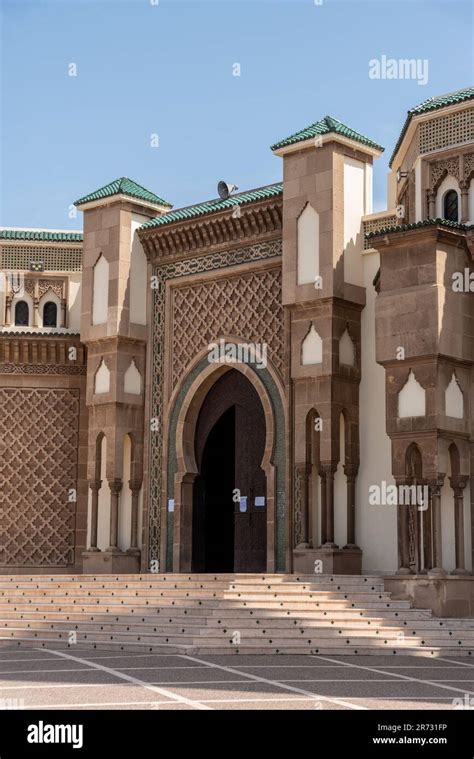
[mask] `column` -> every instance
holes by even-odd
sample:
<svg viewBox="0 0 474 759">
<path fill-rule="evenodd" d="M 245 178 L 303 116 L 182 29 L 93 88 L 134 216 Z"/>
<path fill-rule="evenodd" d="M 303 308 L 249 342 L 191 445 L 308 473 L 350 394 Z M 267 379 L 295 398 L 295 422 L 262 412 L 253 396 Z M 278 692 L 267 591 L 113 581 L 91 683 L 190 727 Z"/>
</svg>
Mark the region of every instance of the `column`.
<svg viewBox="0 0 474 759">
<path fill-rule="evenodd" d="M 358 465 L 344 465 L 344 471 L 347 482 L 347 544 L 343 548 L 353 548 L 357 547 L 355 541 L 355 483 L 358 470 Z"/>
<path fill-rule="evenodd" d="M 60 313 L 58 313 L 58 322 L 57 326 L 59 327 L 68 328 L 67 317 L 67 303 L 65 298 L 61 298 Z"/>
<path fill-rule="evenodd" d="M 398 536 L 398 545 L 399 567 L 396 574 L 410 574 L 411 572 L 409 561 L 409 507 L 399 495 L 398 499 L 397 514 Z M 403 487 L 406 484 L 405 481 L 396 481 L 397 488 Z"/>
<path fill-rule="evenodd" d="M 456 568 L 450 573 L 456 575 L 465 575 L 470 574 L 465 567 L 464 532 L 464 499 L 463 495 L 467 482 L 467 476 L 454 476 L 450 478 L 450 483 L 453 490 L 454 498 L 455 532 L 455 560 Z"/>
<path fill-rule="evenodd" d="M 91 520 L 90 543 L 90 547 L 88 550 L 95 552 L 99 550 L 97 546 L 98 530 L 98 505 L 99 491 L 102 484 L 102 480 L 93 480 L 89 482 L 89 486 L 92 492 L 91 509 Z"/>
<path fill-rule="evenodd" d="M 34 283 L 34 288 L 32 300 L 33 300 L 32 326 L 37 327 L 39 323 L 39 305 L 40 301 L 39 292 L 39 282 L 38 278 L 35 278 Z"/>
<path fill-rule="evenodd" d="M 327 538 L 326 515 L 326 474 L 323 468 L 319 466 L 318 472 L 320 479 L 320 503 L 321 525 L 321 546 L 325 543 Z"/>
<path fill-rule="evenodd" d="M 429 219 L 435 219 L 436 217 L 436 192 L 434 191 L 429 191 L 428 196 L 428 215 Z"/>
<path fill-rule="evenodd" d="M 433 545 L 433 567 L 428 574 L 433 575 L 445 575 L 446 573 L 443 568 L 442 563 L 442 538 L 441 515 L 441 490 L 444 480 L 444 475 L 439 475 L 438 478 L 428 483 L 430 488 L 432 515 Z"/>
<path fill-rule="evenodd" d="M 130 480 L 129 485 L 131 492 L 131 531 L 130 550 L 138 550 L 138 512 L 139 494 L 141 486 L 141 481 L 135 480 Z"/>
<path fill-rule="evenodd" d="M 461 194 L 461 208 L 460 223 L 466 223 L 469 219 L 469 183 L 466 181 L 462 181 L 459 183 Z"/>
<path fill-rule="evenodd" d="M 111 493 L 110 514 L 110 543 L 107 551 L 118 551 L 118 525 L 119 503 L 119 497 L 123 484 L 121 479 L 115 479 L 108 482 L 109 484 Z"/>
<path fill-rule="evenodd" d="M 308 535 L 308 483 L 308 471 L 310 468 L 306 463 L 296 465 L 296 470 L 295 474 L 300 490 L 301 523 L 301 529 L 300 538 L 297 547 L 305 548 L 309 548 Z"/>
<path fill-rule="evenodd" d="M 327 464 L 322 467 L 326 475 L 326 540 L 322 547 L 329 548 L 338 548 L 334 541 L 334 477 L 337 466 L 333 464 Z"/>
<path fill-rule="evenodd" d="M 39 322 L 39 299 L 35 297 L 33 300 L 33 308 L 32 321 L 32 325 L 33 327 L 37 327 Z"/>
<path fill-rule="evenodd" d="M 12 297 L 8 295 L 6 296 L 5 307 L 5 326 L 10 326 L 12 322 L 11 308 L 12 304 Z"/>
</svg>

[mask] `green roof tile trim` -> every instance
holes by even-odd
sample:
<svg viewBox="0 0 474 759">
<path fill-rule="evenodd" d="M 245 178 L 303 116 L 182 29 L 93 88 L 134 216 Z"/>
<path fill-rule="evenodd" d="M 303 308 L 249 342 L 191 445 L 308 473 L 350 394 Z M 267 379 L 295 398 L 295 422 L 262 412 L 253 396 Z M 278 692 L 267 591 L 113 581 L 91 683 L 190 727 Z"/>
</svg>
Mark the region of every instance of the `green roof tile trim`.
<svg viewBox="0 0 474 759">
<path fill-rule="evenodd" d="M 389 164 L 390 168 L 400 147 L 410 123 L 413 117 L 430 111 L 439 109 L 448 106 L 457 104 L 474 98 L 474 87 L 467 87 L 453 92 L 427 99 L 407 112 L 407 116 L 398 140 L 390 160 Z"/>
<path fill-rule="evenodd" d="M 435 219 L 430 219 L 403 225 L 395 225 L 365 234 L 365 239 L 370 239 L 377 236 L 391 233 L 408 231 L 430 226 L 441 226 L 464 232 L 474 228 L 474 225 L 467 225 L 439 218 Z"/>
<path fill-rule="evenodd" d="M 357 132 L 344 124 L 334 117 L 326 116 L 324 118 L 284 139 L 271 146 L 272 151 L 287 146 L 322 135 L 334 133 L 380 151 L 384 151 L 384 148 L 367 137 Z"/>
<path fill-rule="evenodd" d="M 171 204 L 163 199 L 127 177 L 123 177 L 113 181 L 101 188 L 81 198 L 73 204 L 77 206 L 90 202 L 121 194 L 134 198 L 155 204 L 172 208 Z"/>
<path fill-rule="evenodd" d="M 67 242 L 75 242 L 73 243 L 83 242 L 83 233 L 54 232 L 45 230 L 0 230 L 0 240 L 17 240 L 49 242 L 58 242 L 62 243 Z"/>
<path fill-rule="evenodd" d="M 165 225 L 177 221 L 181 221 L 202 216 L 255 201 L 263 200 L 280 195 L 283 191 L 283 183 L 277 183 L 275 184 L 233 195 L 226 200 L 216 199 L 192 206 L 174 210 L 152 219 L 144 223 L 139 229 L 144 230 Z"/>
</svg>

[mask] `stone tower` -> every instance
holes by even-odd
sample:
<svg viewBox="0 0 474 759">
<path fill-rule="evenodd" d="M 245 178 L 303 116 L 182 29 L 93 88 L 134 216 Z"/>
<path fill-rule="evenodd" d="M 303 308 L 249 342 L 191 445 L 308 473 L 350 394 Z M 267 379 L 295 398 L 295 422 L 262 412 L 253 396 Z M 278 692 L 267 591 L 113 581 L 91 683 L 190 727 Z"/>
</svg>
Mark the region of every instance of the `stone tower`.
<svg viewBox="0 0 474 759">
<path fill-rule="evenodd" d="M 283 157 L 283 303 L 286 311 L 289 388 L 290 459 L 293 463 L 290 475 L 293 509 L 294 571 L 361 572 L 361 553 L 355 538 L 355 484 L 359 463 L 359 394 L 361 347 L 360 316 L 365 304 L 362 255 L 363 251 L 362 216 L 371 212 L 372 161 L 382 153 L 383 148 L 329 116 L 274 145 L 273 152 Z"/>
<path fill-rule="evenodd" d="M 135 232 L 143 223 L 171 208 L 166 202 L 128 178 L 122 178 L 78 200 L 75 205 L 84 212 L 84 242 L 81 338 L 88 351 L 87 386 L 87 405 L 89 416 L 88 462 L 89 497 L 88 540 L 84 561 L 84 572 L 135 572 L 140 566 L 139 540 L 141 495 L 143 470 L 143 436 L 147 333 L 147 297 L 149 282 L 146 257 Z"/>
</svg>

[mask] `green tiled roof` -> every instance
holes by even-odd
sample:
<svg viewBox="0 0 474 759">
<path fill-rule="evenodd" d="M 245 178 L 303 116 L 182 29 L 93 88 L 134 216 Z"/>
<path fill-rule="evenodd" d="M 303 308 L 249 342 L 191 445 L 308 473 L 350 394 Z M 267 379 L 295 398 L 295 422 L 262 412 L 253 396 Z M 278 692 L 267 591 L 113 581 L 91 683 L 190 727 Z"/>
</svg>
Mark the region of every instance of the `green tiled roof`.
<svg viewBox="0 0 474 759">
<path fill-rule="evenodd" d="M 407 112 L 407 116 L 398 140 L 390 160 L 389 166 L 391 167 L 394 159 L 400 147 L 409 125 L 413 117 L 430 111 L 457 104 L 474 98 L 474 87 L 467 87 L 453 92 L 427 99 Z"/>
<path fill-rule="evenodd" d="M 42 241 L 40 242 L 83 242 L 83 234 L 78 232 L 56 232 L 45 230 L 0 230 L 0 239 L 9 240 Z"/>
<path fill-rule="evenodd" d="M 402 225 L 394 225 L 374 231 L 365 234 L 365 239 L 369 239 L 386 234 L 400 232 L 408 231 L 429 226 L 441 226 L 463 231 L 467 231 L 473 227 L 474 225 L 467 225 L 439 218 L 435 219 L 428 219 L 413 223 Z"/>
<path fill-rule="evenodd" d="M 277 196 L 283 192 L 283 183 L 278 183 L 272 185 L 236 194 L 231 196 L 226 200 L 218 199 L 204 202 L 196 205 L 174 210 L 152 219 L 144 223 L 140 228 L 142 230 L 165 225 L 176 221 L 180 221 L 197 217 L 220 211 L 240 205 Z"/>
<path fill-rule="evenodd" d="M 360 134 L 333 117 L 329 116 L 325 116 L 324 118 L 286 138 L 272 145 L 271 148 L 274 151 L 280 148 L 322 135 L 334 133 L 381 151 L 385 149 L 365 136 Z"/>
<path fill-rule="evenodd" d="M 74 205 L 78 206 L 86 203 L 120 194 L 135 198 L 159 205 L 171 208 L 171 204 L 163 199 L 127 177 L 123 177 L 113 181 L 101 188 L 77 200 Z"/>
</svg>

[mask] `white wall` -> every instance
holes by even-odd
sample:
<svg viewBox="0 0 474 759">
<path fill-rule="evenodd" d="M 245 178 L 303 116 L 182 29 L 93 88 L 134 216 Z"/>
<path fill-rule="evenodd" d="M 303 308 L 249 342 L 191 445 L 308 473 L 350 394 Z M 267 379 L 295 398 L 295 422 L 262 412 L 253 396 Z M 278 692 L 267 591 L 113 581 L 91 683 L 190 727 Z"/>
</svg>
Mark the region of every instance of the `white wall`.
<svg viewBox="0 0 474 759">
<path fill-rule="evenodd" d="M 468 211 L 469 219 L 468 224 L 474 224 L 474 177 L 470 183 L 469 189 L 468 200 Z"/>
<path fill-rule="evenodd" d="M 131 254 L 130 277 L 130 323 L 146 325 L 147 290 L 148 286 L 147 277 L 147 260 L 136 231 L 148 218 L 137 214 L 133 214 L 131 225 Z"/>
<path fill-rule="evenodd" d="M 106 476 L 106 466 L 107 444 L 105 436 L 102 441 L 101 454 L 101 473 L 100 478 L 102 481 L 102 485 L 99 491 L 98 506 L 98 534 L 97 547 L 102 550 L 108 549 L 110 542 L 110 490 Z M 92 493 L 89 487 L 88 506 L 87 535 L 87 547 L 90 547 Z"/>
<path fill-rule="evenodd" d="M 339 460 L 334 479 L 334 534 L 335 542 L 339 547 L 343 547 L 347 542 L 347 480 L 344 472 L 345 454 L 345 425 L 343 416 L 341 413 L 339 427 L 340 441 Z"/>
<path fill-rule="evenodd" d="M 363 551 L 363 571 L 368 573 L 376 571 L 392 572 L 397 570 L 397 521 L 396 506 L 370 506 L 368 501 L 370 485 L 380 484 L 383 479 L 389 484 L 394 484 L 391 472 L 391 442 L 385 431 L 386 418 L 385 405 L 385 370 L 375 362 L 375 317 L 374 310 L 376 294 L 372 282 L 379 267 L 379 255 L 375 252 L 368 252 L 363 255 L 364 274 L 367 302 L 361 316 L 361 335 L 362 341 L 360 398 L 360 466 L 356 484 L 356 541 Z"/>
<path fill-rule="evenodd" d="M 94 394 L 102 394 L 110 392 L 110 371 L 105 363 L 104 359 L 102 359 L 94 377 Z"/>
<path fill-rule="evenodd" d="M 125 550 L 130 547 L 131 539 L 131 515 L 132 495 L 129 486 L 131 467 L 131 441 L 129 435 L 125 435 L 124 439 L 123 460 L 123 486 L 120 494 L 119 509 L 119 519 L 118 542 L 120 550 Z"/>
<path fill-rule="evenodd" d="M 81 315 L 81 273 L 74 273 L 69 275 L 68 306 L 68 329 L 79 332 L 80 331 Z"/>
<path fill-rule="evenodd" d="M 322 339 L 312 323 L 310 329 L 302 342 L 301 357 L 301 361 L 302 365 L 308 365 L 321 364 L 323 359 L 323 352 L 322 354 L 323 346 Z"/>
<path fill-rule="evenodd" d="M 141 376 L 139 371 L 135 363 L 133 358 L 124 374 L 124 392 L 137 395 L 141 395 L 142 383 Z"/>
<path fill-rule="evenodd" d="M 7 284 L 6 277 L 4 272 L 0 272 L 0 326 L 3 326 L 5 322 L 5 304 Z"/>
<path fill-rule="evenodd" d="M 417 158 L 414 166 L 415 174 L 415 221 L 417 222 L 423 220 L 422 184 L 421 173 L 422 165 L 421 158 Z"/>
<path fill-rule="evenodd" d="M 453 492 L 450 486 L 448 476 L 446 476 L 444 482 L 441 492 L 441 523 L 442 545 L 442 563 L 445 570 L 450 571 L 455 568 L 455 541 L 454 518 L 454 505 Z"/>
<path fill-rule="evenodd" d="M 362 261 L 363 239 L 361 221 L 365 212 L 366 202 L 366 176 L 364 163 L 345 156 L 344 161 L 344 276 L 345 282 L 363 286 L 363 265 Z"/>
<path fill-rule="evenodd" d="M 373 166 L 369 163 L 365 163 L 365 203 L 364 214 L 369 214 L 373 213 Z"/>
<path fill-rule="evenodd" d="M 103 255 L 101 255 L 95 265 L 93 271 L 92 320 L 92 324 L 95 325 L 107 323 L 108 317 L 108 299 L 109 277 L 109 265 Z"/>
<path fill-rule="evenodd" d="M 303 210 L 297 221 L 297 283 L 301 284 L 314 283 L 319 274 L 319 216 L 313 207 L 308 203 Z"/>
<path fill-rule="evenodd" d="M 400 391 L 398 397 L 398 414 L 399 418 L 404 418 L 425 416 L 426 412 L 426 394 L 424 389 L 416 379 L 414 373 L 410 370 L 407 381 Z"/>
</svg>

